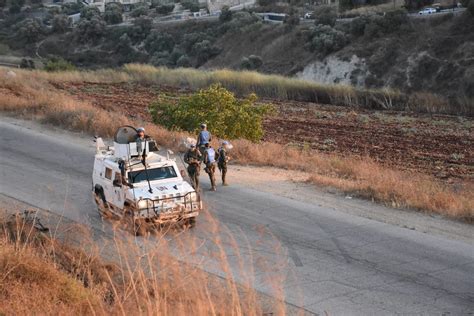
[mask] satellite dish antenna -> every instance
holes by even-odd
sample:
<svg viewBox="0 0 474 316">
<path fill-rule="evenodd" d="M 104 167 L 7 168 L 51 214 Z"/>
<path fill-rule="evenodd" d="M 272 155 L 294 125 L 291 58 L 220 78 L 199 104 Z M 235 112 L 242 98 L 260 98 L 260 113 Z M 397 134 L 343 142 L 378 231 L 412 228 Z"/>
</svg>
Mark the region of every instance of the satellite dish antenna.
<svg viewBox="0 0 474 316">
<path fill-rule="evenodd" d="M 137 135 L 137 131 L 134 127 L 130 126 L 123 126 L 118 128 L 116 132 L 114 137 L 114 141 L 119 144 L 128 144 L 131 142 L 135 141 Z"/>
</svg>

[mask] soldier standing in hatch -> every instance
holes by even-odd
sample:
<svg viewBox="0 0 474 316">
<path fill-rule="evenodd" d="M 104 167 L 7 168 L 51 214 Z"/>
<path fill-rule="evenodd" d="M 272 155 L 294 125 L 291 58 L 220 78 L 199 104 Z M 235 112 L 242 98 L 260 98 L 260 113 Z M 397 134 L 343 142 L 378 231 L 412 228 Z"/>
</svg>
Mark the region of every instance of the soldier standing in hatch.
<svg viewBox="0 0 474 316">
<path fill-rule="evenodd" d="M 216 165 L 216 155 L 217 155 L 215 151 L 210 144 L 211 143 L 207 143 L 205 146 L 204 157 L 204 163 L 206 166 L 205 170 L 208 174 L 210 179 L 211 185 L 211 191 L 216 191 L 215 175 Z"/>
<path fill-rule="evenodd" d="M 195 145 L 191 145 L 189 150 L 186 153 L 184 157 L 184 162 L 188 165 L 187 169 L 189 177 L 190 177 L 193 188 L 197 191 L 199 190 L 199 180 L 200 168 L 201 154 Z"/>
<path fill-rule="evenodd" d="M 223 141 L 220 148 L 219 147 L 218 152 L 217 165 L 221 173 L 222 181 L 223 186 L 227 186 L 229 184 L 226 182 L 227 166 L 227 162 L 228 162 L 230 158 L 227 154 L 226 147 L 229 143 L 227 141 Z"/>
<path fill-rule="evenodd" d="M 209 144 L 212 138 L 210 133 L 207 129 L 207 124 L 204 123 L 200 125 L 201 129 L 197 139 L 197 143 L 196 145 L 201 153 L 203 156 L 206 149 L 206 144 Z"/>
</svg>

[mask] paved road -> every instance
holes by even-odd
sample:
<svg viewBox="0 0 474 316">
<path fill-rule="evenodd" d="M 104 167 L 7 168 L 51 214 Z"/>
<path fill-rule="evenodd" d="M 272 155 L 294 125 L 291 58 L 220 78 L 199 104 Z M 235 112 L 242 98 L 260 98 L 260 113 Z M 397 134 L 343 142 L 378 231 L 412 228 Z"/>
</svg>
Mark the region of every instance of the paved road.
<svg viewBox="0 0 474 316">
<path fill-rule="evenodd" d="M 458 241 L 391 225 L 363 217 L 352 215 L 339 209 L 339 205 L 325 206 L 316 202 L 303 202 L 254 189 L 236 183 L 215 193 L 206 193 L 205 198 L 213 213 L 229 231 L 233 232 L 241 254 L 239 258 L 256 269 L 254 286 L 259 290 L 271 294 L 272 290 L 264 280 L 267 274 L 274 280 L 283 278 L 286 301 L 301 306 L 309 311 L 320 314 L 327 312 L 333 315 L 430 314 L 448 313 L 455 315 L 474 313 L 474 230 L 471 240 Z M 0 193 L 54 212 L 101 230 L 102 224 L 90 197 L 93 148 L 87 139 L 45 130 L 37 127 L 25 128 L 21 122 L 3 118 L 0 121 Z M 199 222 L 196 230 L 190 233 L 205 239 L 207 227 Z M 346 207 L 352 202 L 343 199 L 340 204 Z M 236 258 L 232 265 L 239 265 Z M 264 261 L 264 267 L 257 263 Z"/>
</svg>

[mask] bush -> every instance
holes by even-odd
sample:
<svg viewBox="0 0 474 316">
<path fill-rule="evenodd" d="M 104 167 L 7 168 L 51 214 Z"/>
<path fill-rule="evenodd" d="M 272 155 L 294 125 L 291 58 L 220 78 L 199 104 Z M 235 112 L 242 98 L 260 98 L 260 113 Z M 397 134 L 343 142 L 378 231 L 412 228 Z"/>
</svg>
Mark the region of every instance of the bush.
<svg viewBox="0 0 474 316">
<path fill-rule="evenodd" d="M 311 31 L 311 37 L 309 46 L 312 51 L 316 51 L 320 54 L 324 56 L 331 53 L 341 49 L 346 45 L 348 41 L 346 35 L 342 32 L 331 27 L 327 25 L 321 25 L 321 24 L 314 27 Z"/>
<path fill-rule="evenodd" d="M 89 20 L 81 20 L 77 25 L 75 29 L 75 35 L 78 41 L 84 43 L 98 40 L 104 36 L 106 29 L 106 23 L 99 17 L 93 17 Z"/>
<path fill-rule="evenodd" d="M 45 70 L 50 72 L 67 71 L 71 71 L 76 70 L 76 67 L 71 63 L 61 58 L 57 59 L 52 59 L 47 62 L 44 68 Z"/>
<path fill-rule="evenodd" d="M 364 33 L 368 38 L 374 37 L 378 37 L 399 31 L 404 28 L 407 32 L 411 30 L 411 25 L 405 10 L 401 10 L 395 11 L 387 12 L 385 16 L 374 16 L 370 17 L 370 21 L 365 27 Z"/>
<path fill-rule="evenodd" d="M 52 31 L 56 33 L 65 33 L 68 29 L 70 26 L 70 21 L 67 15 L 63 14 L 58 14 L 53 17 L 52 24 Z"/>
<path fill-rule="evenodd" d="M 227 22 L 231 20 L 232 20 L 232 12 L 229 8 L 228 6 L 223 6 L 221 10 L 221 13 L 219 17 L 219 21 L 223 23 Z"/>
<path fill-rule="evenodd" d="M 337 13 L 335 8 L 330 6 L 321 6 L 316 10 L 315 10 L 313 15 L 315 19 L 315 23 L 316 25 L 320 24 L 325 25 L 334 26 L 336 22 L 337 18 Z"/>
<path fill-rule="evenodd" d="M 158 14 L 167 15 L 174 11 L 175 6 L 174 4 L 165 4 L 156 7 L 156 11 Z"/>
<path fill-rule="evenodd" d="M 251 70 L 255 70 L 262 66 L 263 62 L 261 56 L 251 55 L 247 58 L 247 57 L 242 58 L 241 63 L 240 65 L 242 69 Z"/>
<path fill-rule="evenodd" d="M 192 51 L 193 55 L 196 56 L 198 65 L 200 65 L 204 63 L 208 60 L 215 56 L 219 53 L 219 49 L 217 47 L 213 46 L 209 40 L 204 40 L 201 42 L 199 42 L 194 45 Z"/>
<path fill-rule="evenodd" d="M 45 32 L 42 23 L 37 19 L 31 18 L 27 18 L 19 23 L 16 27 L 16 38 L 22 39 L 28 43 L 33 43 L 39 40 L 39 39 Z"/>
<path fill-rule="evenodd" d="M 137 18 L 133 21 L 133 25 L 127 33 L 128 33 L 131 39 L 135 42 L 141 41 L 145 39 L 150 33 L 152 28 L 152 21 L 150 18 L 144 17 L 140 17 L 138 18 Z"/>
<path fill-rule="evenodd" d="M 130 14 L 133 17 L 140 17 L 146 15 L 148 11 L 148 7 L 146 4 L 142 3 L 141 3 L 135 7 Z"/>
<path fill-rule="evenodd" d="M 21 9 L 25 3 L 25 0 L 8 0 L 7 3 L 7 4 L 9 8 L 9 13 L 12 14 L 17 14 L 21 12 Z"/>
<path fill-rule="evenodd" d="M 189 0 L 181 3 L 181 4 L 183 8 L 191 11 L 192 12 L 198 12 L 200 10 L 199 5 L 197 1 L 193 1 Z"/>
<path fill-rule="evenodd" d="M 150 34 L 147 37 L 145 41 L 145 49 L 151 54 L 155 53 L 156 52 L 162 52 L 164 51 L 171 52 L 175 46 L 174 37 L 166 33 L 160 33 L 156 31 L 155 33 L 155 31 Z"/>
<path fill-rule="evenodd" d="M 91 20 L 93 18 L 100 18 L 100 12 L 98 8 L 97 7 L 93 7 L 87 6 L 88 7 L 83 7 L 80 14 L 81 19 Z"/>
<path fill-rule="evenodd" d="M 201 123 L 205 121 L 214 135 L 221 138 L 232 139 L 243 138 L 258 142 L 263 137 L 263 130 L 262 121 L 265 114 L 269 113 L 273 108 L 269 106 L 255 106 L 257 98 L 255 94 L 251 94 L 247 98 L 240 100 L 236 98 L 233 94 L 218 84 L 214 84 L 207 89 L 203 89 L 189 97 L 182 97 L 175 103 L 170 99 L 165 97 L 161 97 L 150 106 L 152 116 L 155 123 L 162 125 L 169 129 L 176 130 L 182 130 L 192 132 L 197 132 Z"/>
<path fill-rule="evenodd" d="M 80 13 L 84 6 L 82 2 L 71 2 L 69 3 L 65 3 L 61 5 L 61 10 L 63 14 L 68 15 L 70 15 Z"/>
<path fill-rule="evenodd" d="M 122 14 L 123 10 L 121 5 L 122 4 L 113 2 L 107 4 L 105 9 L 104 16 L 104 20 L 109 24 L 118 24 L 122 22 L 123 20 Z"/>
<path fill-rule="evenodd" d="M 177 60 L 176 65 L 176 66 L 181 67 L 192 67 L 192 64 L 190 59 L 187 55 L 183 55 Z"/>
<path fill-rule="evenodd" d="M 242 11 L 238 12 L 233 13 L 233 17 L 230 21 L 223 24 L 223 29 L 221 29 L 225 32 L 229 31 L 230 32 L 236 32 L 234 33 L 240 32 L 242 33 L 246 31 L 246 28 L 256 23 L 261 23 L 261 18 L 254 14 L 248 12 Z"/>
</svg>

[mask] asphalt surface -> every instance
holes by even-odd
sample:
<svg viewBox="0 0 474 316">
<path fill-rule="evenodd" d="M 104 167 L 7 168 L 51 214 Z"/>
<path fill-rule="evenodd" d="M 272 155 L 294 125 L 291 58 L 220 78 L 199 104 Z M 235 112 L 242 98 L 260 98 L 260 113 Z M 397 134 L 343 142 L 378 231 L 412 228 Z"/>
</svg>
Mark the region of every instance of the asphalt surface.
<svg viewBox="0 0 474 316">
<path fill-rule="evenodd" d="M 255 270 L 253 285 L 260 291 L 273 295 L 275 290 L 271 283 L 282 282 L 286 301 L 316 314 L 349 315 L 415 314 L 440 314 L 461 315 L 474 314 L 474 229 L 471 239 L 460 241 L 391 225 L 371 219 L 350 214 L 334 205 L 330 207 L 314 202 L 304 202 L 255 189 L 240 183 L 234 183 L 228 187 L 219 187 L 218 192 L 205 192 L 204 199 L 221 224 L 224 243 L 236 244 L 238 249 L 230 250 L 228 256 L 238 280 L 243 271 L 236 268 L 239 264 Z M 92 142 L 84 137 L 75 137 L 59 132 L 47 132 L 39 128 L 25 128 L 21 122 L 2 118 L 0 122 L 0 193 L 98 229 L 104 226 L 91 199 L 91 175 L 94 150 Z M 202 238 L 204 243 L 209 235 L 208 226 L 198 220 L 198 225 L 190 234 Z M 340 200 L 345 209 L 353 202 Z M 219 274 L 218 269 L 209 264 L 209 270 Z M 207 184 L 203 174 L 203 187 Z"/>
</svg>

